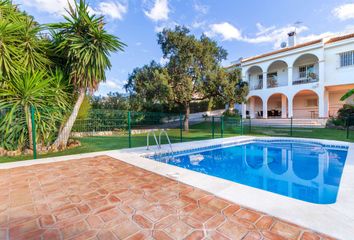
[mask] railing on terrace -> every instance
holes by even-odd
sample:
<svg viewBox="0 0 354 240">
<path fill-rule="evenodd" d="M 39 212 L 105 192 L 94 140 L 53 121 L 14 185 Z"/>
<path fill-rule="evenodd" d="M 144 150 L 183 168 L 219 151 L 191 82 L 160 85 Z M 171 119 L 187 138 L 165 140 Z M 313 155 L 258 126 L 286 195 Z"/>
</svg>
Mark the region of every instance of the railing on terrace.
<svg viewBox="0 0 354 240">
<path fill-rule="evenodd" d="M 311 83 L 318 82 L 319 80 L 316 76 L 316 78 L 307 77 L 309 78 L 301 78 L 294 80 L 293 81 L 293 85 L 297 85 Z"/>
<path fill-rule="evenodd" d="M 152 113 L 144 112 L 134 112 L 114 110 L 94 110 L 89 113 L 89 117 L 76 120 L 70 136 L 69 149 L 61 152 L 51 152 L 45 148 L 55 140 L 56 132 L 48 138 L 44 137 L 43 129 L 46 125 L 40 121 L 46 121 L 43 119 L 39 120 L 40 113 L 33 111 L 32 114 L 34 120 L 32 129 L 35 142 L 33 151 L 26 151 L 29 145 L 28 132 L 26 128 L 23 131 L 17 132 L 21 135 L 13 135 L 21 127 L 26 126 L 24 122 L 24 113 L 20 111 L 16 113 L 15 120 L 10 124 L 6 124 L 9 120 L 9 111 L 0 110 L 0 162 L 34 158 L 38 151 L 38 157 L 46 157 L 91 152 L 111 150 L 133 147 L 141 147 L 146 146 L 146 136 L 149 131 L 156 130 L 165 129 L 169 136 L 172 144 L 175 143 L 209 139 L 244 135 L 263 136 L 282 136 L 312 138 L 319 138 L 332 139 L 346 141 L 354 141 L 354 115 L 347 119 L 343 126 L 339 126 L 335 129 L 319 128 L 316 126 L 304 126 L 296 121 L 291 119 L 283 119 L 269 123 L 251 119 L 242 119 L 241 117 L 213 116 L 200 116 L 190 121 L 189 130 L 184 129 L 184 115 L 180 114 Z M 167 143 L 165 138 L 163 144 Z"/>
<path fill-rule="evenodd" d="M 258 90 L 263 88 L 263 80 L 262 82 L 261 80 L 256 83 L 257 84 L 251 85 L 250 90 Z"/>
</svg>

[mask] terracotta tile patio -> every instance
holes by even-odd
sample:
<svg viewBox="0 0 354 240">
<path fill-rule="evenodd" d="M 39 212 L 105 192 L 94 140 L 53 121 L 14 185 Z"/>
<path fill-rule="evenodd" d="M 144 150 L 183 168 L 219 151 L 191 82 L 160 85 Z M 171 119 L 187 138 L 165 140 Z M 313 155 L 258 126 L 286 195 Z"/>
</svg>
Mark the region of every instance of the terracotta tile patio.
<svg viewBox="0 0 354 240">
<path fill-rule="evenodd" d="M 106 156 L 16 168 L 6 170 L 0 170 L 0 239 L 105 239 L 248 239 L 286 239 L 317 240 L 330 238 L 290 223 L 282 221 L 266 214 L 249 209 L 216 197 L 209 193 L 127 164 Z"/>
</svg>

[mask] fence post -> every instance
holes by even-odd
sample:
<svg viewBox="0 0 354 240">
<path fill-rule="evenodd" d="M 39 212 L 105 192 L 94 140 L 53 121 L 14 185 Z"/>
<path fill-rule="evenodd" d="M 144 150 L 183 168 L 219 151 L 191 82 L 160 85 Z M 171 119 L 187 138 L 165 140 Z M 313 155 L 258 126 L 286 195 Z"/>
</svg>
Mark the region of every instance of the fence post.
<svg viewBox="0 0 354 240">
<path fill-rule="evenodd" d="M 240 126 L 241 130 L 240 128 L 241 132 L 241 135 L 243 135 L 243 119 L 241 114 L 240 122 Z"/>
<path fill-rule="evenodd" d="M 222 116 L 220 117 L 221 125 L 221 138 L 223 138 L 224 132 L 224 117 Z"/>
<path fill-rule="evenodd" d="M 37 155 L 36 138 L 36 129 L 35 118 L 34 113 L 35 115 L 35 111 L 32 105 L 31 108 L 31 114 L 32 130 L 32 134 L 33 150 L 33 158 L 36 159 L 37 159 Z"/>
<path fill-rule="evenodd" d="M 290 133 L 291 138 L 293 135 L 293 117 L 291 117 L 291 120 Z"/>
<path fill-rule="evenodd" d="M 212 116 L 212 139 L 214 139 L 215 125 L 215 118 L 216 117 Z"/>
<path fill-rule="evenodd" d="M 131 113 L 132 112 L 128 111 L 128 140 L 129 148 L 131 148 Z"/>
<path fill-rule="evenodd" d="M 349 116 L 346 121 L 347 128 L 346 131 L 346 139 L 349 139 Z"/>
<path fill-rule="evenodd" d="M 181 112 L 179 116 L 180 128 L 180 142 L 183 142 L 183 124 L 182 115 Z"/>
<path fill-rule="evenodd" d="M 249 116 L 249 134 L 251 134 L 251 118 Z"/>
</svg>

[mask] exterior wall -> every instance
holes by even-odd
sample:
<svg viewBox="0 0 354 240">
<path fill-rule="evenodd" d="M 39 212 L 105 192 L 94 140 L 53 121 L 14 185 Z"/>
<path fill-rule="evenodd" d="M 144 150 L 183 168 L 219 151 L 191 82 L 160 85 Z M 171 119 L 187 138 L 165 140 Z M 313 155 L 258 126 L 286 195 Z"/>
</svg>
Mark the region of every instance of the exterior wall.
<svg viewBox="0 0 354 240">
<path fill-rule="evenodd" d="M 354 84 L 354 66 L 340 67 L 339 62 L 339 53 L 354 50 L 354 41 L 352 40 L 350 41 L 346 41 L 344 44 L 340 45 L 338 43 L 334 43 L 325 48 L 325 85 L 328 86 L 346 84 Z"/>
<path fill-rule="evenodd" d="M 320 43 L 289 51 L 257 59 L 242 63 L 242 74 L 245 81 L 249 80 L 247 75 L 248 71 L 256 66 L 263 70 L 263 89 L 252 90 L 252 83 L 248 97 L 259 96 L 262 100 L 255 103 L 255 111 L 261 111 L 265 112 L 276 107 L 272 103 L 268 104 L 269 97 L 277 93 L 284 94 L 287 98 L 286 104 L 287 112 L 287 117 L 309 118 L 314 115 L 310 111 L 316 111 L 315 115 L 321 118 L 325 118 L 329 116 L 333 116 L 343 104 L 338 99 L 350 88 L 335 92 L 326 89 L 331 86 L 354 84 L 354 66 L 339 68 L 339 53 L 354 50 L 354 38 L 328 44 Z M 314 64 L 315 72 L 318 78 L 318 82 L 305 83 L 293 85 L 293 81 L 297 80 L 299 76 L 298 66 Z M 302 90 L 310 90 L 316 93 L 318 97 L 318 107 L 307 107 L 306 104 L 307 99 L 294 99 L 294 96 Z M 278 81 L 279 87 L 267 88 L 267 72 L 278 72 Z M 259 70 L 253 81 L 258 82 L 258 75 L 262 71 Z M 245 107 L 250 111 L 250 104 L 246 104 Z"/>
<path fill-rule="evenodd" d="M 301 93 L 293 98 L 293 117 L 296 118 L 306 119 L 313 118 L 317 118 L 318 116 L 318 104 L 317 102 L 317 106 L 308 106 L 307 104 L 308 100 L 312 100 L 315 99 L 318 103 L 318 96 L 314 93 L 306 95 L 301 95 Z"/>
<path fill-rule="evenodd" d="M 344 105 L 342 104 L 354 104 L 354 96 L 353 96 L 348 99 L 344 101 L 340 101 L 340 98 L 347 92 L 345 91 L 338 91 L 334 92 L 329 92 L 329 115 L 330 117 L 335 116 L 337 115 L 337 111 Z"/>
</svg>

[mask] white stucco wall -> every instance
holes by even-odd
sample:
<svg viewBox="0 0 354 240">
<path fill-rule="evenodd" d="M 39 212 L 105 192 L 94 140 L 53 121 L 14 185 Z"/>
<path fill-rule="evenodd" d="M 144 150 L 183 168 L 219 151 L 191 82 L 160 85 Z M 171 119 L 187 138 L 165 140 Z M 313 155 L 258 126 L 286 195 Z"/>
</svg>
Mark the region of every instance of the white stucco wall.
<svg viewBox="0 0 354 240">
<path fill-rule="evenodd" d="M 354 50 L 354 41 L 351 41 L 339 46 L 338 43 L 332 44 L 325 47 L 325 85 L 328 86 L 337 85 L 350 84 L 354 84 L 354 66 L 340 67 L 339 62 L 340 64 L 339 57 L 339 53 Z"/>
</svg>

